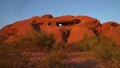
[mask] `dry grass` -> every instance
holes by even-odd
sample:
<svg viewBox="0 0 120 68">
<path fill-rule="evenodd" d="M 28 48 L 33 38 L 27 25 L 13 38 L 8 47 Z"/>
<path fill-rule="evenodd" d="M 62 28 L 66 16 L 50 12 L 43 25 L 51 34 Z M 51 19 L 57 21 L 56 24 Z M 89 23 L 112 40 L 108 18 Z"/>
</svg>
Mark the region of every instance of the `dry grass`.
<svg viewBox="0 0 120 68">
<path fill-rule="evenodd" d="M 98 63 L 99 68 L 120 68 L 120 47 L 116 45 L 114 41 L 110 38 L 108 38 L 102 35 L 96 37 L 85 38 L 81 41 L 78 43 L 67 44 L 63 42 L 59 43 L 60 44 L 55 44 L 55 40 L 53 35 L 52 34 L 40 33 L 34 33 L 36 34 L 32 37 L 25 37 L 20 39 L 22 40 L 18 41 L 15 41 L 10 44 L 8 44 L 0 43 L 0 67 L 3 68 L 37 68 L 66 68 L 66 67 L 63 61 L 67 56 L 66 54 L 70 52 L 82 52 L 84 56 L 91 56 L 91 58 L 94 58 L 99 64 Z M 36 60 L 35 62 L 31 62 L 29 59 L 29 56 L 25 56 L 20 54 L 25 51 L 33 52 L 44 52 L 45 54 L 45 58 L 47 58 L 42 60 L 40 59 Z"/>
<path fill-rule="evenodd" d="M 120 66 L 119 62 L 120 64 L 120 47 L 116 45 L 114 41 L 110 38 L 108 38 L 102 35 L 100 35 L 100 36 L 88 38 L 86 38 L 81 41 L 80 42 L 77 46 L 79 45 L 79 49 L 80 47 L 83 52 L 84 52 L 88 51 L 86 52 L 90 52 L 90 55 L 88 53 L 87 56 L 90 56 L 91 56 L 97 60 L 102 68 L 119 68 Z"/>
</svg>

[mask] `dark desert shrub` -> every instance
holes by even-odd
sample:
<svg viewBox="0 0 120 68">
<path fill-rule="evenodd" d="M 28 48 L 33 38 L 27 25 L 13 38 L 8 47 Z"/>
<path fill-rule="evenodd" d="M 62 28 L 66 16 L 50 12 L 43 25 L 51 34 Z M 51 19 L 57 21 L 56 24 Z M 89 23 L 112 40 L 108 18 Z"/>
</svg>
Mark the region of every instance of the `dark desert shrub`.
<svg viewBox="0 0 120 68">
<path fill-rule="evenodd" d="M 29 37 L 28 36 L 27 41 L 30 42 L 30 45 L 39 47 L 41 49 L 45 49 L 43 48 L 48 49 L 52 48 L 52 46 L 53 46 L 55 42 L 54 35 L 53 34 L 49 34 L 42 32 L 36 32 L 38 33 L 34 33 L 33 37 Z"/>
</svg>

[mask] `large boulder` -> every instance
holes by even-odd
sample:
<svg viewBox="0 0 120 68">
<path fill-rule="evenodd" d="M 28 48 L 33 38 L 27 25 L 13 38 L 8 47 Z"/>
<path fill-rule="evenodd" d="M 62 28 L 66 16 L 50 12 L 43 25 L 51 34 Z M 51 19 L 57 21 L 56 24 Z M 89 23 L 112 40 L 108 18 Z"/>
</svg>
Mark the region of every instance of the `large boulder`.
<svg viewBox="0 0 120 68">
<path fill-rule="evenodd" d="M 39 29 L 40 28 L 36 28 L 32 23 L 30 20 L 26 20 L 22 21 L 19 21 L 13 24 L 7 25 L 3 28 L 0 30 L 0 35 L 4 37 L 6 37 L 7 41 L 6 39 L 6 42 L 10 42 L 13 41 L 18 38 L 22 36 L 26 36 Z"/>
<path fill-rule="evenodd" d="M 40 17 L 44 18 L 52 18 L 54 17 L 50 14 L 46 14 Z"/>
<path fill-rule="evenodd" d="M 112 38 L 119 46 L 120 44 L 120 24 L 119 24 L 115 22 L 107 22 L 101 25 L 103 26 L 98 29 L 98 33 L 101 34 L 106 35 L 104 36 L 109 37 Z"/>
<path fill-rule="evenodd" d="M 88 37 L 95 36 L 95 34 L 92 29 L 87 28 L 89 27 L 83 26 L 78 26 L 74 27 L 73 29 L 71 29 L 69 38 L 68 39 L 68 43 L 75 43 L 80 42 L 80 39 L 81 41 L 84 37 Z"/>
<path fill-rule="evenodd" d="M 100 21 L 96 19 L 88 16 L 76 16 L 76 19 L 79 19 L 81 22 L 81 24 L 87 26 L 89 28 L 91 28 L 95 30 L 97 28 L 101 26 L 100 22 L 98 22 Z"/>
</svg>

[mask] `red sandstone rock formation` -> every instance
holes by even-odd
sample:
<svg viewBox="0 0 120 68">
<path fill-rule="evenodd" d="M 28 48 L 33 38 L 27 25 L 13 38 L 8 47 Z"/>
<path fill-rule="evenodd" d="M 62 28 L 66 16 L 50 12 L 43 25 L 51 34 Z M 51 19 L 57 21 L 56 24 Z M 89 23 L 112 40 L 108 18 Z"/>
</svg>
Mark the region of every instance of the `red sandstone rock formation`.
<svg viewBox="0 0 120 68">
<path fill-rule="evenodd" d="M 20 21 L 10 25 L 5 26 L 5 27 L 0 30 L 0 35 L 3 35 L 1 36 L 6 37 L 7 40 L 5 41 L 9 42 L 14 40 L 21 36 L 25 36 L 36 30 L 31 23 L 31 21 L 27 20 L 23 20 L 25 21 Z"/>
<path fill-rule="evenodd" d="M 119 46 L 120 44 L 120 25 L 118 23 L 114 22 L 107 22 L 101 25 L 103 26 L 99 28 L 98 29 L 99 34 L 102 34 L 106 36 L 107 37 L 111 37 Z"/>
<path fill-rule="evenodd" d="M 84 26 L 77 26 L 73 28 L 72 27 L 69 38 L 68 39 L 68 43 L 76 43 L 83 39 L 86 35 L 88 37 L 95 36 L 95 33 L 93 32 L 94 31 Z"/>
<path fill-rule="evenodd" d="M 34 31 L 41 32 L 39 31 L 44 32 L 52 33 L 56 36 L 55 37 L 57 43 L 63 41 L 68 43 L 72 43 L 77 42 L 83 39 L 83 37 L 87 35 L 87 37 L 95 36 L 97 34 L 103 34 L 108 37 L 112 37 L 119 45 L 120 43 L 120 38 L 119 40 L 120 34 L 120 25 L 114 22 L 108 22 L 104 24 L 101 25 L 99 21 L 99 20 L 96 19 L 88 16 L 73 16 L 69 15 L 56 17 L 51 16 L 53 15 L 47 14 L 45 15 L 44 15 L 40 17 L 39 16 L 35 16 L 26 20 L 16 22 L 16 23 L 11 24 L 4 27 L 0 30 L 0 37 L 4 38 L 5 41 L 8 42 L 12 41 L 16 39 L 18 39 L 18 37 L 30 35 L 34 32 L 36 32 Z"/>
<path fill-rule="evenodd" d="M 76 20 L 77 19 L 81 20 L 81 24 L 82 24 L 88 27 L 89 28 L 95 29 L 101 26 L 100 22 L 98 22 L 100 21 L 96 19 L 88 16 L 76 16 Z"/>
</svg>

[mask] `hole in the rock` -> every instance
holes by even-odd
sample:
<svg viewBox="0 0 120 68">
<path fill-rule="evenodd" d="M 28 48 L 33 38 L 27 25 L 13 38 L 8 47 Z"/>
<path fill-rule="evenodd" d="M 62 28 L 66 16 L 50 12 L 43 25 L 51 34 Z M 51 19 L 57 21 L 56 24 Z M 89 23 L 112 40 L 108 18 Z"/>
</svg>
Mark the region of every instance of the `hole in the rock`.
<svg viewBox="0 0 120 68">
<path fill-rule="evenodd" d="M 59 27 L 71 25 L 78 24 L 81 22 L 80 20 L 76 20 L 72 22 L 59 22 L 55 25 Z"/>
<path fill-rule="evenodd" d="M 75 20 L 74 23 L 76 24 L 78 24 L 82 21 L 79 20 Z"/>
<path fill-rule="evenodd" d="M 51 23 L 48 23 L 48 25 L 51 25 Z"/>
<path fill-rule="evenodd" d="M 64 25 L 61 23 L 59 23 L 58 26 L 60 26 L 60 27 Z"/>
<path fill-rule="evenodd" d="M 62 23 L 58 23 L 56 25 L 59 27 L 61 27 L 65 24 Z"/>
</svg>

